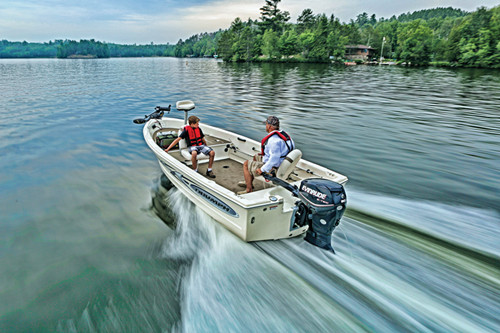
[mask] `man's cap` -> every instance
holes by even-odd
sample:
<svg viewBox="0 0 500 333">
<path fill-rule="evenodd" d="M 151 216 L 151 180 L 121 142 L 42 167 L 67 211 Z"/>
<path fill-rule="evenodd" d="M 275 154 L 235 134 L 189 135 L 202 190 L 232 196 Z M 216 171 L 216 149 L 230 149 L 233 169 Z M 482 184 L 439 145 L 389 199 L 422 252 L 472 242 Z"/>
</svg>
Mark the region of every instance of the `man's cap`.
<svg viewBox="0 0 500 333">
<path fill-rule="evenodd" d="M 265 122 L 266 123 L 267 123 L 275 127 L 279 127 L 280 126 L 280 122 L 278 118 L 279 117 L 273 116 L 269 116 Z"/>
</svg>

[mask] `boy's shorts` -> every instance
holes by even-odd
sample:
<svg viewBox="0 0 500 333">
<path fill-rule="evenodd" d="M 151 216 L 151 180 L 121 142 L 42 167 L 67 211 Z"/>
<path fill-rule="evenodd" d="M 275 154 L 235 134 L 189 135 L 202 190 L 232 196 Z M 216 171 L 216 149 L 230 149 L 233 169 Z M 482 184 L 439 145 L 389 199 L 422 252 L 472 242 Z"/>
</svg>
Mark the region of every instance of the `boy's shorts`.
<svg viewBox="0 0 500 333">
<path fill-rule="evenodd" d="M 207 156 L 208 156 L 211 151 L 213 150 L 212 148 L 205 145 L 199 145 L 197 146 L 192 146 L 188 147 L 188 150 L 190 154 L 194 151 L 196 150 L 198 154 L 202 153 Z"/>
</svg>

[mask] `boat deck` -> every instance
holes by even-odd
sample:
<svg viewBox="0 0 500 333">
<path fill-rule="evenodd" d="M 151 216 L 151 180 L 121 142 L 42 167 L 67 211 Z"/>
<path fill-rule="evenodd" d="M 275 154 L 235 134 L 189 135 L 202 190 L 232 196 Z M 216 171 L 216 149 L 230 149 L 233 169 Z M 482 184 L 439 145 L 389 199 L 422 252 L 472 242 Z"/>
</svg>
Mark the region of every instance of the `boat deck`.
<svg viewBox="0 0 500 333">
<path fill-rule="evenodd" d="M 245 189 L 246 188 L 238 186 L 238 182 L 244 181 L 243 170 L 243 164 L 234 160 L 227 158 L 227 159 L 215 161 L 212 168 L 214 173 L 216 175 L 216 179 L 208 178 L 205 174 L 208 167 L 208 163 L 206 162 L 199 164 L 198 170 L 206 178 L 214 181 L 225 188 L 236 193 Z M 254 192 L 265 188 L 260 182 L 254 181 L 253 185 L 254 187 Z"/>
<path fill-rule="evenodd" d="M 235 193 L 244 190 L 245 188 L 238 185 L 238 182 L 244 181 L 243 170 L 243 161 L 252 157 L 250 156 L 237 156 L 233 154 L 221 154 L 227 146 L 231 144 L 231 141 L 210 135 L 204 135 L 208 145 L 216 151 L 216 159 L 213 164 L 212 168 L 216 178 L 214 179 L 207 177 L 206 173 L 208 166 L 208 159 L 203 159 L 198 161 L 198 172 L 206 178 L 214 181 L 219 185 Z M 183 163 L 191 166 L 191 162 L 183 159 L 177 150 L 171 150 L 170 154 L 178 159 Z M 265 188 L 262 183 L 255 181 L 253 185 L 255 191 Z M 166 132 L 174 131 L 177 129 L 171 128 L 162 128 L 159 132 L 167 131 Z"/>
<path fill-rule="evenodd" d="M 215 160 L 213 166 L 213 171 L 216 176 L 214 179 L 206 177 L 206 173 L 208 165 L 208 158 L 198 160 L 198 170 L 200 175 L 212 181 L 233 193 L 238 193 L 246 188 L 237 184 L 244 181 L 243 168 L 243 163 L 247 160 L 251 160 L 255 154 L 260 151 L 260 143 L 254 140 L 232 133 L 205 125 L 204 132 L 207 143 L 215 152 Z M 298 184 L 301 180 L 312 178 L 325 178 L 342 184 L 347 181 L 347 177 L 308 161 L 296 159 L 291 170 L 286 171 L 288 176 L 285 182 Z M 156 141 L 157 134 L 164 131 L 177 136 L 181 128 L 179 120 L 166 119 L 161 122 L 164 127 L 155 130 L 154 127 L 148 128 L 152 143 Z M 183 150 L 175 149 L 171 149 L 167 154 L 190 168 L 192 159 Z M 254 191 L 258 191 L 277 186 L 270 182 L 266 182 L 263 177 L 257 177 L 253 183 Z"/>
</svg>

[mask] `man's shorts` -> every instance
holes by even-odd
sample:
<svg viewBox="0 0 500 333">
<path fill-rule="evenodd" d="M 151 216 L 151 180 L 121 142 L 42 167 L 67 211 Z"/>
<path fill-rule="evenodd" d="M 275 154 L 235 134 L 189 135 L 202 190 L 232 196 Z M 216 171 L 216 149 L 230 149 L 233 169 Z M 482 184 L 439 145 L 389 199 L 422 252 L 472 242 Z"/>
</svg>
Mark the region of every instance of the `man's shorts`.
<svg viewBox="0 0 500 333">
<path fill-rule="evenodd" d="M 265 163 L 262 162 L 262 155 L 258 154 L 256 154 L 253 160 L 248 160 L 248 168 L 250 173 L 255 177 L 261 176 L 256 172 L 257 169 L 262 167 Z"/>
<path fill-rule="evenodd" d="M 196 150 L 198 154 L 203 153 L 203 154 L 208 156 L 211 151 L 213 150 L 212 148 L 205 145 L 199 145 L 197 146 L 192 146 L 188 147 L 188 150 L 190 154 L 194 151 Z"/>
</svg>

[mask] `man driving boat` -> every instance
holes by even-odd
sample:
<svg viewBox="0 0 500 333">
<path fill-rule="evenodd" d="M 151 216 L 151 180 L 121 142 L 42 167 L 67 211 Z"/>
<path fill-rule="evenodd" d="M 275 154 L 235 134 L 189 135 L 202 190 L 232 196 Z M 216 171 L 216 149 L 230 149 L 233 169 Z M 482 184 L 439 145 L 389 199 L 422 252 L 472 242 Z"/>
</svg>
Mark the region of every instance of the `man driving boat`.
<svg viewBox="0 0 500 333">
<path fill-rule="evenodd" d="M 281 165 L 287 154 L 295 148 L 294 142 L 288 134 L 284 131 L 280 131 L 280 122 L 277 116 L 269 116 L 265 122 L 267 135 L 261 142 L 261 153 L 255 155 L 252 160 L 244 161 L 243 168 L 246 190 L 239 192 L 239 194 L 248 193 L 253 191 L 253 179 L 264 172 L 269 174 L 272 170 L 276 170 Z"/>
<path fill-rule="evenodd" d="M 189 151 L 191 155 L 192 167 L 198 173 L 197 162 L 197 158 L 198 154 L 202 153 L 205 155 L 209 156 L 208 168 L 206 172 L 206 176 L 212 178 L 216 178 L 212 170 L 212 166 L 214 161 L 215 153 L 213 149 L 207 145 L 203 132 L 199 126 L 200 119 L 195 116 L 189 116 L 188 121 L 189 125 L 185 126 L 179 137 L 174 140 L 168 147 L 164 152 L 167 152 L 178 143 L 181 139 L 185 139 Z"/>
</svg>

